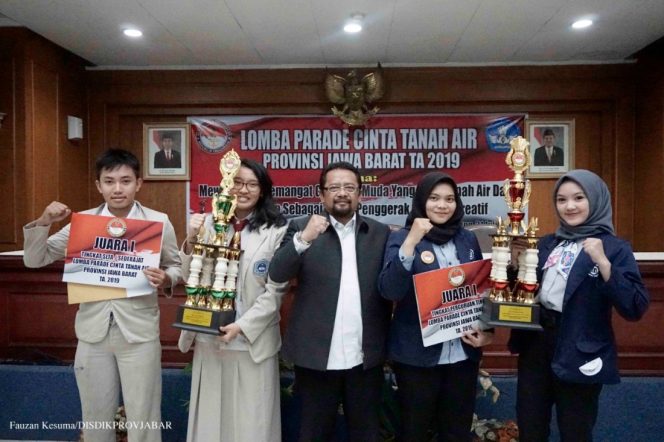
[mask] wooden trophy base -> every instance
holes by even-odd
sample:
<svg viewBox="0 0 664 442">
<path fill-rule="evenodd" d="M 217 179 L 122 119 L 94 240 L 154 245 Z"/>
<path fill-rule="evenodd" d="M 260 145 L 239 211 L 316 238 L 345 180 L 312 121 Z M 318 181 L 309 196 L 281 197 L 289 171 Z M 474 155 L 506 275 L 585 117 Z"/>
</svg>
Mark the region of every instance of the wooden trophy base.
<svg viewBox="0 0 664 442">
<path fill-rule="evenodd" d="M 235 321 L 236 311 L 234 310 L 218 311 L 200 307 L 180 305 L 177 312 L 176 322 L 172 324 L 173 327 L 185 330 L 214 335 L 220 335 L 219 327 L 227 325 Z"/>
<path fill-rule="evenodd" d="M 542 330 L 540 323 L 540 304 L 527 304 L 515 302 L 501 301 L 503 302 L 493 301 L 487 297 L 484 301 L 483 311 L 479 319 L 490 326 L 497 327 L 505 327 L 521 329 L 538 330 Z"/>
</svg>

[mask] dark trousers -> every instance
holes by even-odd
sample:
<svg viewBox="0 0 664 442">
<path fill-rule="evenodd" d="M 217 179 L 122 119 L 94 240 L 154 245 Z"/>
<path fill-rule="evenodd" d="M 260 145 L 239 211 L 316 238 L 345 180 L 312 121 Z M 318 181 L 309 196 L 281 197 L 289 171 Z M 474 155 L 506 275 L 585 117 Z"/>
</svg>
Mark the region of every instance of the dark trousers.
<svg viewBox="0 0 664 442">
<path fill-rule="evenodd" d="M 438 441 L 469 441 L 476 396 L 479 362 L 468 359 L 454 364 L 438 365 L 434 367 L 419 367 L 397 363 L 393 365 L 398 387 L 397 393 L 402 417 L 402 425 L 400 440 L 404 442 L 430 441 L 428 431 L 432 429 L 438 431 Z"/>
<path fill-rule="evenodd" d="M 379 440 L 379 415 L 381 404 L 381 394 L 384 377 L 382 365 L 366 370 L 360 365 L 351 369 L 319 371 L 295 366 L 295 390 L 301 399 L 302 408 L 299 440 L 303 442 L 325 442 L 333 439 L 339 403 L 343 403 L 344 417 L 348 428 L 349 440 L 353 442 L 370 442 Z"/>
<path fill-rule="evenodd" d="M 534 334 L 529 344 L 520 352 L 518 360 L 517 415 L 519 430 L 519 441 L 524 442 L 546 442 L 549 438 L 552 407 L 556 406 L 557 421 L 562 442 L 581 442 L 592 441 L 592 431 L 597 419 L 599 397 L 603 384 L 585 384 L 565 382 L 558 378 L 550 368 L 555 349 L 559 313 L 542 310 L 543 332 Z"/>
</svg>

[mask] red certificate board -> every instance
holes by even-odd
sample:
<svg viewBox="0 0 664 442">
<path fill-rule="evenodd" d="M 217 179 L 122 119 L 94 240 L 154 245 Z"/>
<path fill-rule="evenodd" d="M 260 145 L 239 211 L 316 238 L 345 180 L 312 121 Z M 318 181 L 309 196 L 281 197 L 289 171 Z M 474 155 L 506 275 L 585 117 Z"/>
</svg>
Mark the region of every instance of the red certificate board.
<svg viewBox="0 0 664 442">
<path fill-rule="evenodd" d="M 413 277 L 424 347 L 451 340 L 462 335 L 474 326 L 479 327 L 479 318 L 481 314 L 483 305 L 483 294 L 489 287 L 489 278 L 491 267 L 491 260 L 487 259 L 418 274 Z"/>
<path fill-rule="evenodd" d="M 102 290 L 102 299 L 109 299 L 144 295 L 152 293 L 154 289 L 149 284 L 142 270 L 147 267 L 159 267 L 163 227 L 162 222 L 120 218 L 74 213 L 72 219 L 63 276 L 63 281 L 71 283 L 70 289 L 75 287 L 76 299 L 71 300 L 72 290 L 70 290 L 70 303 L 86 302 L 85 297 L 77 296 L 84 292 L 80 285 L 101 287 L 109 290 Z M 90 288 L 93 295 L 89 301 L 99 300 L 99 290 Z"/>
</svg>

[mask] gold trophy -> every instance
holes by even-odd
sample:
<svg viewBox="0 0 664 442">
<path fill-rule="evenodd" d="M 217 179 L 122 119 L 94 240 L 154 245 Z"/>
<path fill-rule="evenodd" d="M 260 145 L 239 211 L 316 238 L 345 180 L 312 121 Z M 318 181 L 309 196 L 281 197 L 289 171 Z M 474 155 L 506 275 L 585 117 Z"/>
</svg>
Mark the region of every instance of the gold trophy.
<svg viewBox="0 0 664 442">
<path fill-rule="evenodd" d="M 491 288 L 484 302 L 483 312 L 480 319 L 490 326 L 502 326 L 527 329 L 540 329 L 540 306 L 534 300 L 538 285 L 536 270 L 538 262 L 538 239 L 536 235 L 538 228 L 538 220 L 532 216 L 526 225 L 524 210 L 529 202 L 531 191 L 530 181 L 524 178 L 530 163 L 529 142 L 519 135 L 510 142 L 511 148 L 506 158 L 506 163 L 514 173 L 513 179 L 506 179 L 503 185 L 504 198 L 509 209 L 508 216 L 504 221 L 499 216 L 496 234 L 493 235 L 492 262 L 490 277 Z M 524 250 L 518 255 L 518 273 L 514 282 L 508 278 L 508 267 L 514 255 L 513 247 Z"/>
<path fill-rule="evenodd" d="M 231 150 L 220 160 L 220 170 L 222 177 L 219 192 L 213 195 L 212 208 L 214 234 L 211 238 L 206 235 L 205 225 L 202 227 L 193 246 L 189 277 L 185 286 L 187 297 L 185 304 L 179 306 L 174 327 L 187 330 L 216 335 L 220 334 L 219 327 L 235 322 L 236 279 L 238 275 L 241 250 L 240 232 L 234 232 L 231 238 L 227 238 L 230 221 L 234 214 L 237 203 L 235 196 L 230 193 L 234 185 L 234 179 L 241 165 L 241 159 L 235 151 Z"/>
</svg>

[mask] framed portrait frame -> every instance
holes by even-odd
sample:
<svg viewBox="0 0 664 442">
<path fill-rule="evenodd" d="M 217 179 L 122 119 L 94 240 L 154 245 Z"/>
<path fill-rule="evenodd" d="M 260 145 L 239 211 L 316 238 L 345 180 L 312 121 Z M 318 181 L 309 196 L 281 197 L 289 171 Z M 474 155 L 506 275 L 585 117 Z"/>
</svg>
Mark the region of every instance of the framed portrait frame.
<svg viewBox="0 0 664 442">
<path fill-rule="evenodd" d="M 189 132 L 190 125 L 186 123 L 144 123 L 143 128 L 143 180 L 163 180 L 186 181 L 190 180 L 190 155 Z"/>
<path fill-rule="evenodd" d="M 531 161 L 528 173 L 528 178 L 557 178 L 574 168 L 574 139 L 575 127 L 573 119 L 528 119 L 525 126 L 525 130 L 530 146 L 530 157 Z"/>
</svg>

